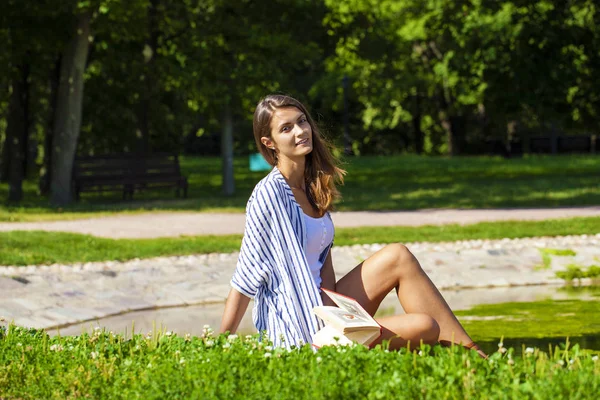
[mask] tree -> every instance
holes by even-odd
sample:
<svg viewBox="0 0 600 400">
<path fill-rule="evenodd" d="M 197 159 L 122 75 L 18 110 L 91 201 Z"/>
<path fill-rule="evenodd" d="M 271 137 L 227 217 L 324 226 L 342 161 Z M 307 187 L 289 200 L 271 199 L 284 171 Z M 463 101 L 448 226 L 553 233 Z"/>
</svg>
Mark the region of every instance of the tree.
<svg viewBox="0 0 600 400">
<path fill-rule="evenodd" d="M 91 10 L 81 10 L 76 17 L 76 23 L 73 35 L 67 44 L 61 63 L 60 81 L 57 100 L 57 107 L 52 148 L 51 202 L 56 205 L 64 205 L 72 202 L 71 176 L 81 124 L 84 83 L 84 75 L 89 47 L 91 16 Z"/>
</svg>

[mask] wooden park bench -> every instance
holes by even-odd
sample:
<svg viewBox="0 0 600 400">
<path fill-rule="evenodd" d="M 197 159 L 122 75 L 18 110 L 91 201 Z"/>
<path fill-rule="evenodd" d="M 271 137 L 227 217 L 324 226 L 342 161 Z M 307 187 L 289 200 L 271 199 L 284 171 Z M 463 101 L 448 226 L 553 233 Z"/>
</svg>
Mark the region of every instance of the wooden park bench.
<svg viewBox="0 0 600 400">
<path fill-rule="evenodd" d="M 188 179 L 181 175 L 178 154 L 155 153 L 142 155 L 136 154 L 115 154 L 81 157 L 77 157 L 74 163 L 72 179 L 73 190 L 75 194 L 76 200 L 80 200 L 80 193 L 88 192 L 122 191 L 124 199 L 132 199 L 134 192 L 144 189 L 167 188 L 175 188 L 178 198 L 183 191 L 183 196 L 187 198 Z"/>
<path fill-rule="evenodd" d="M 576 136 L 549 136 L 531 137 L 529 140 L 529 151 L 532 153 L 542 153 L 549 154 L 556 153 L 560 154 L 579 153 L 583 153 L 583 154 L 592 152 L 593 143 L 591 135 L 580 135 Z"/>
</svg>

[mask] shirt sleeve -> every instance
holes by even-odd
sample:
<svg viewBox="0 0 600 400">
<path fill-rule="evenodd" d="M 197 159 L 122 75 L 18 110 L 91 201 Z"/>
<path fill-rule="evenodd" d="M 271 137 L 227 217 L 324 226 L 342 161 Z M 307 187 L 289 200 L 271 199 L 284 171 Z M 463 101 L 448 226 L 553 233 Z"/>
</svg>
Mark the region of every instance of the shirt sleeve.
<svg viewBox="0 0 600 400">
<path fill-rule="evenodd" d="M 272 255 L 268 252 L 272 247 L 270 241 L 272 231 L 270 228 L 272 214 L 268 207 L 263 205 L 260 198 L 251 198 L 251 202 L 247 208 L 245 229 L 241 247 L 235 271 L 231 280 L 231 286 L 243 294 L 249 297 L 254 298 L 261 287 L 267 283 L 270 275 Z"/>
</svg>

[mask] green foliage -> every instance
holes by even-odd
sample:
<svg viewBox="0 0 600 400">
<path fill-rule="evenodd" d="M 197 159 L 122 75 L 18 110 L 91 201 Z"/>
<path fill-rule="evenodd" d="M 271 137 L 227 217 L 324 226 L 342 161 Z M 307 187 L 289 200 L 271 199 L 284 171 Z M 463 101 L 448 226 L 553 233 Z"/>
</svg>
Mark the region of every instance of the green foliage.
<svg viewBox="0 0 600 400">
<path fill-rule="evenodd" d="M 129 338 L 102 331 L 75 337 L 49 337 L 43 332 L 10 326 L 4 334 L 0 333 L 0 380 L 2 397 L 63 398 L 82 397 L 105 398 L 244 398 L 251 399 L 296 398 L 301 399 L 350 398 L 378 399 L 383 398 L 519 398 L 526 397 L 557 398 L 564 397 L 593 398 L 600 389 L 600 364 L 596 357 L 582 351 L 577 347 L 556 350 L 550 354 L 537 350 L 522 357 L 514 357 L 512 349 L 505 353 L 494 353 L 488 361 L 458 347 L 448 348 L 422 346 L 419 352 L 388 352 L 383 346 L 370 351 L 361 346 L 345 348 L 326 347 L 314 353 L 308 345 L 289 352 L 279 348 L 273 348 L 255 336 L 243 337 L 212 336 L 210 330 L 200 337 L 181 337 L 161 331 Z"/>
<path fill-rule="evenodd" d="M 577 254 L 573 250 L 567 249 L 558 249 L 540 248 L 539 251 L 542 257 L 542 264 L 538 269 L 549 269 L 551 266 L 552 255 L 559 256 L 574 256 Z"/>
<path fill-rule="evenodd" d="M 88 235 L 54 232 L 9 231 L 0 233 L 0 265 L 23 265 L 82 262 L 110 260 L 125 260 L 141 258 L 222 252 L 227 253 L 239 250 L 241 243 L 241 235 L 180 237 L 176 238 L 142 239 L 106 239 Z M 598 233 L 599 217 L 550 220 L 535 222 L 518 221 L 481 223 L 469 225 L 453 225 L 410 227 L 381 227 L 337 228 L 335 242 L 337 246 L 378 243 L 441 242 L 463 240 L 515 238 L 542 236 L 553 236 Z"/>
<path fill-rule="evenodd" d="M 566 281 L 570 283 L 577 279 L 580 282 L 582 278 L 590 278 L 592 279 L 600 277 L 600 266 L 596 265 L 591 265 L 586 268 L 582 266 L 575 264 L 568 265 L 566 270 L 556 272 L 557 277 Z"/>
</svg>

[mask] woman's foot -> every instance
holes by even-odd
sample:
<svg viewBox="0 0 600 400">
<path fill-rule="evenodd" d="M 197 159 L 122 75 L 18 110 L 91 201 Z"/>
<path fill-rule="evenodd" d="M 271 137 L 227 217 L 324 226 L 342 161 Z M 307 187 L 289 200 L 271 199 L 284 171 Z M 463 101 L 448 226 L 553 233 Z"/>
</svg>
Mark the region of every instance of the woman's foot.
<svg viewBox="0 0 600 400">
<path fill-rule="evenodd" d="M 475 342 L 471 342 L 465 345 L 459 344 L 463 347 L 467 349 L 476 351 L 480 357 L 485 358 L 483 359 L 488 359 L 488 357 Z M 444 340 L 440 340 L 439 343 L 444 347 L 450 347 L 454 344 L 452 342 Z"/>
</svg>

